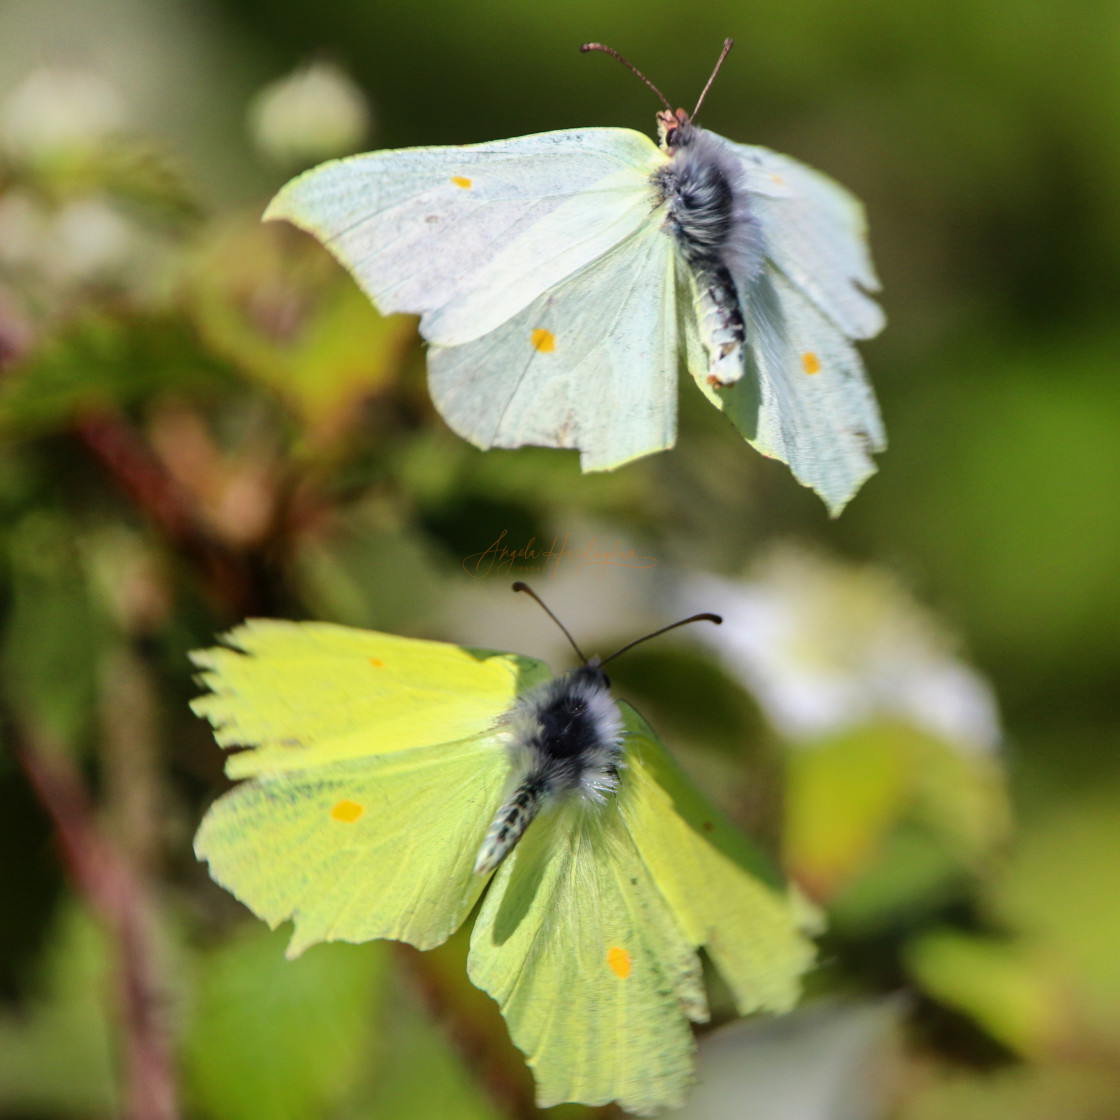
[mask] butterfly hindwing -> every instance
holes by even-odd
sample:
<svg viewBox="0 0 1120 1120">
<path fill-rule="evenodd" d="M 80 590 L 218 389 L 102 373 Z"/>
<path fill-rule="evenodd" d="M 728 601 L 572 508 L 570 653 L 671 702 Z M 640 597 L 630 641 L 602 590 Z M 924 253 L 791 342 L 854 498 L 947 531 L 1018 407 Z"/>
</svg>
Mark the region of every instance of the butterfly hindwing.
<svg viewBox="0 0 1120 1120">
<path fill-rule="evenodd" d="M 763 454 L 787 463 L 798 480 L 819 494 L 834 515 L 838 514 L 876 468 L 872 454 L 885 448 L 885 435 L 879 411 L 861 359 L 853 345 L 822 312 L 769 263 L 751 281 L 743 309 L 747 330 L 747 376 L 728 388 L 713 387 L 707 383 L 708 362 L 695 339 L 687 349 L 689 368 L 702 392 L 729 418 L 742 435 Z"/>
<path fill-rule="evenodd" d="M 473 873 L 474 861 L 489 819 L 500 804 L 508 770 L 504 745 L 492 739 L 401 751 L 373 758 L 333 761 L 302 772 L 290 769 L 245 781 L 213 803 L 194 841 L 196 854 L 209 863 L 211 876 L 273 927 L 290 918 L 295 924 L 287 955 L 294 956 L 316 942 L 335 940 L 358 942 L 379 938 L 406 941 L 424 950 L 440 944 L 460 926 L 487 882 Z"/>
<path fill-rule="evenodd" d="M 562 803 L 536 821 L 498 873 L 473 929 L 469 967 L 472 981 L 497 999 L 513 1038 L 534 1070 L 542 1107 L 569 1099 L 595 1105 L 617 1100 L 627 1111 L 646 1112 L 679 1104 L 692 1077 L 693 1041 L 689 1021 L 705 1022 L 707 1011 L 697 951 L 704 948 L 729 984 L 740 1012 L 789 1010 L 800 992 L 800 977 L 814 957 L 796 905 L 773 868 L 687 780 L 640 716 L 624 703 L 625 754 L 616 798 L 601 807 Z"/>
<path fill-rule="evenodd" d="M 614 803 L 589 807 L 571 799 L 538 818 L 497 874 L 473 929 L 468 967 L 471 980 L 497 1000 L 515 1044 L 524 1052 L 537 1082 L 538 1102 L 543 1108 L 566 1100 L 598 1105 L 616 1101 L 626 1110 L 641 1113 L 679 1104 L 692 1077 L 694 1041 L 687 1021 L 707 1019 L 699 962 L 637 854 Z"/>
<path fill-rule="evenodd" d="M 671 241 L 653 221 L 637 233 L 542 296 L 496 330 L 470 343 L 449 348 L 434 345 L 429 354 L 430 387 L 435 404 L 454 431 L 481 447 L 516 447 L 526 443 L 579 449 L 584 470 L 609 469 L 633 458 L 672 446 L 675 440 L 678 369 L 674 267 Z"/>
</svg>

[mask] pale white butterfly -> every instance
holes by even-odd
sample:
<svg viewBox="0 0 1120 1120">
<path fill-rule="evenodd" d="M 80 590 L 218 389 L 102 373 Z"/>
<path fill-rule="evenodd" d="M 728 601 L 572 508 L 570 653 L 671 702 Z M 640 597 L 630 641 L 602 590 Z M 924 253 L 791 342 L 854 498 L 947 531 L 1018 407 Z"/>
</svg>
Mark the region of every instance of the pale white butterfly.
<svg viewBox="0 0 1120 1120">
<path fill-rule="evenodd" d="M 379 151 L 327 163 L 291 180 L 268 206 L 265 219 L 286 219 L 316 236 L 348 269 L 381 312 L 416 312 L 428 343 L 429 386 L 436 406 L 452 429 L 481 448 L 535 445 L 580 449 L 583 470 L 608 469 L 675 444 L 679 355 L 702 391 L 760 453 L 780 459 L 837 514 L 875 468 L 871 455 L 886 445 L 878 407 L 852 340 L 875 336 L 885 319 L 871 295 L 879 286 L 865 241 L 862 208 L 853 195 L 809 167 L 764 148 L 733 143 L 692 123 L 712 80 L 692 113 L 673 109 L 652 83 L 631 66 L 667 107 L 657 114 L 660 148 L 636 130 L 609 128 L 567 130 L 467 146 Z M 630 66 L 617 52 L 594 42 L 580 49 L 605 51 Z"/>
</svg>

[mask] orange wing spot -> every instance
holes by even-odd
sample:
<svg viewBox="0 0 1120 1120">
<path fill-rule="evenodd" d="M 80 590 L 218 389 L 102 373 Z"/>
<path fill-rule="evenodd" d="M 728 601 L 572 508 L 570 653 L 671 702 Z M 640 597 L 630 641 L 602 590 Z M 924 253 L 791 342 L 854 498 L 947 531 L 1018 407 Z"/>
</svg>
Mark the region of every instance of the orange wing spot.
<svg viewBox="0 0 1120 1120">
<path fill-rule="evenodd" d="M 336 803 L 331 810 L 332 819 L 345 823 L 353 823 L 364 813 L 364 807 L 358 803 L 344 799 Z"/>
<path fill-rule="evenodd" d="M 471 188 L 474 182 L 469 178 L 461 176 L 451 176 L 451 182 L 458 187 L 465 190 Z"/>
<path fill-rule="evenodd" d="M 531 338 L 533 347 L 539 352 L 550 353 L 555 351 L 555 337 L 553 333 L 546 329 L 542 328 L 535 328 L 532 332 Z"/>
<path fill-rule="evenodd" d="M 625 980 L 630 975 L 632 964 L 630 955 L 623 947 L 613 946 L 607 951 L 607 961 L 608 965 L 618 978 Z"/>
<path fill-rule="evenodd" d="M 773 173 L 770 177 L 775 184 L 780 186 L 784 184 L 784 180 L 782 176 Z"/>
<path fill-rule="evenodd" d="M 377 668 L 381 668 L 385 667 L 385 663 L 381 659 L 374 657 L 369 658 L 369 662 L 373 667 Z"/>
<path fill-rule="evenodd" d="M 801 361 L 804 372 L 809 375 L 813 375 L 819 373 L 822 367 L 820 362 L 816 354 L 812 352 L 804 352 L 801 357 Z"/>
</svg>

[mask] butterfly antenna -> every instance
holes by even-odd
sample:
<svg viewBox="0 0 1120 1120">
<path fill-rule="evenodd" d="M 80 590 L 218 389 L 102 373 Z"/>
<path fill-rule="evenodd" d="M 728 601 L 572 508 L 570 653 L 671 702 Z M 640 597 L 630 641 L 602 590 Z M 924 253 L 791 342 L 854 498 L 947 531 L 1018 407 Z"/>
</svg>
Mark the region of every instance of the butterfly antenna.
<svg viewBox="0 0 1120 1120">
<path fill-rule="evenodd" d="M 534 599 L 556 624 L 565 635 L 582 662 L 586 665 L 588 660 L 581 650 L 568 630 L 552 611 L 528 585 L 521 581 L 517 581 L 512 584 L 512 591 L 526 593 Z"/>
<path fill-rule="evenodd" d="M 585 43 L 578 49 L 583 53 L 594 51 L 600 51 L 609 55 L 621 62 L 640 78 L 658 97 L 671 114 L 673 110 L 672 106 L 658 88 L 638 69 L 616 50 L 600 43 Z"/>
<path fill-rule="evenodd" d="M 703 90 L 690 118 L 695 118 L 724 61 L 733 45 L 733 39 L 729 37 L 724 42 L 722 51 L 707 83 Z"/>
<path fill-rule="evenodd" d="M 723 620 L 721 616 L 708 612 L 703 612 L 664 627 L 628 643 L 600 662 L 601 666 L 637 645 L 679 627 L 698 621 L 709 621 L 721 626 Z"/>
</svg>

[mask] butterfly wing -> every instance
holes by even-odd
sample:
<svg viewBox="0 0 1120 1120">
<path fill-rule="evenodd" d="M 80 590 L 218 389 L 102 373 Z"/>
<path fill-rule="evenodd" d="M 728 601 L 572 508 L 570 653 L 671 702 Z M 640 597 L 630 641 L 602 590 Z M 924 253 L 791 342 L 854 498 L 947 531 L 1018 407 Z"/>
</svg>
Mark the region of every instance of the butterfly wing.
<svg viewBox="0 0 1120 1120">
<path fill-rule="evenodd" d="M 701 390 L 753 446 L 763 454 L 787 463 L 797 480 L 819 494 L 835 517 L 877 468 L 871 455 L 886 448 L 885 433 L 875 398 L 859 353 L 841 331 L 773 266 L 767 263 L 745 290 L 744 310 L 747 332 L 747 375 L 727 389 L 708 385 L 708 360 L 700 345 L 694 322 L 683 318 L 688 366 Z"/>
<path fill-rule="evenodd" d="M 252 747 L 230 757 L 230 776 L 248 778 L 210 806 L 195 839 L 196 855 L 208 861 L 212 876 L 273 927 L 290 918 L 295 924 L 289 956 L 321 940 L 399 939 L 426 948 L 439 944 L 460 925 L 486 883 L 473 873 L 474 859 L 507 782 L 508 760 L 495 726 L 520 689 L 548 676 L 544 666 L 529 659 L 321 624 L 255 621 L 238 628 L 226 639 L 238 649 L 205 650 L 194 656 L 212 693 L 195 701 L 196 711 L 210 719 L 221 745 Z"/>
<path fill-rule="evenodd" d="M 453 347 L 433 346 L 429 354 L 430 388 L 439 411 L 455 431 L 479 447 L 516 447 L 525 444 L 580 449 L 583 470 L 609 469 L 637 457 L 670 447 L 675 442 L 678 357 L 672 241 L 656 222 L 648 222 L 636 234 L 539 297 L 497 329 L 474 341 Z"/>
<path fill-rule="evenodd" d="M 679 1105 L 693 1076 L 693 1037 L 688 1021 L 706 1021 L 707 1009 L 696 950 L 704 946 L 729 983 L 740 1011 L 787 1010 L 799 995 L 799 977 L 812 959 L 812 947 L 800 930 L 798 911 L 775 875 L 738 832 L 688 783 L 638 713 L 624 704 L 625 759 L 616 800 L 605 806 L 588 806 L 576 800 L 558 804 L 532 826 L 497 875 L 473 930 L 469 963 L 470 979 L 497 999 L 514 1041 L 533 1068 L 541 1107 L 569 1100 L 595 1105 L 616 1101 L 627 1111 L 642 1113 Z"/>
<path fill-rule="evenodd" d="M 689 781 L 639 714 L 626 704 L 621 704 L 627 731 L 627 782 L 633 792 L 620 802 L 627 829 L 658 890 L 693 948 L 704 948 L 731 989 L 740 1013 L 790 1010 L 800 994 L 800 977 L 813 961 L 814 950 L 804 931 L 816 921 L 809 905 L 788 890 L 774 870 L 753 846 Z"/>
<path fill-rule="evenodd" d="M 605 469 L 672 445 L 675 439 L 677 350 L 671 241 L 652 216 L 656 201 L 649 175 L 664 160 L 648 137 L 626 129 L 587 129 L 551 133 L 477 145 L 379 152 L 326 164 L 292 180 L 269 205 L 265 218 L 286 218 L 317 236 L 346 266 L 381 310 L 421 312 L 421 332 L 432 345 L 429 357 L 431 391 L 438 410 L 455 431 L 481 448 L 535 445 L 580 449 L 583 469 Z"/>
<path fill-rule="evenodd" d="M 433 344 L 458 345 L 489 332 L 559 282 L 625 239 L 649 217 L 650 174 L 660 157 L 649 138 L 627 129 L 586 129 L 552 132 L 475 145 L 388 150 L 329 162 L 294 179 L 281 190 L 266 210 L 265 219 L 284 218 L 316 236 L 353 275 L 381 311 L 422 313 L 421 332 Z"/>
<path fill-rule="evenodd" d="M 251 620 L 225 636 L 226 646 L 194 652 L 191 657 L 210 692 L 193 700 L 193 711 L 211 722 L 221 746 L 253 746 L 253 750 L 232 755 L 226 764 L 229 777 L 239 778 L 456 741 L 480 735 L 508 709 L 516 695 L 551 676 L 543 663 L 524 657 L 322 623 Z"/>
<path fill-rule="evenodd" d="M 876 336 L 885 324 L 884 312 L 870 294 L 881 289 L 867 246 L 865 211 L 857 198 L 827 176 L 791 158 L 761 147 L 728 143 L 732 151 L 739 157 L 754 210 L 765 238 L 768 257 L 793 286 L 797 287 L 847 338 L 860 339 Z"/>
<path fill-rule="evenodd" d="M 747 339 L 746 376 L 727 389 L 708 385 L 709 362 L 690 314 L 682 314 L 687 364 L 700 388 L 759 452 L 787 463 L 797 479 L 817 492 L 835 516 L 876 469 L 872 456 L 887 445 L 877 404 L 861 358 L 850 340 L 875 335 L 885 322 L 880 308 L 868 293 L 879 288 L 866 244 L 862 210 L 857 200 L 830 179 L 795 161 L 764 149 L 724 142 L 728 150 L 739 160 L 765 250 L 765 260 L 748 274 L 735 277 L 745 317 Z M 682 310 L 693 306 L 695 279 L 684 272 L 678 282 L 688 295 L 679 301 Z"/>
<path fill-rule="evenodd" d="M 569 1100 L 598 1106 L 615 1100 L 629 1112 L 643 1113 L 680 1104 L 692 1076 L 694 1043 L 688 1021 L 708 1018 L 698 960 L 656 888 L 626 831 L 615 803 L 589 807 L 573 797 L 540 815 L 499 870 L 473 928 L 468 969 L 472 982 L 497 1000 L 515 1044 L 524 1052 L 536 1078 L 538 1102 L 543 1108 Z"/>
</svg>

